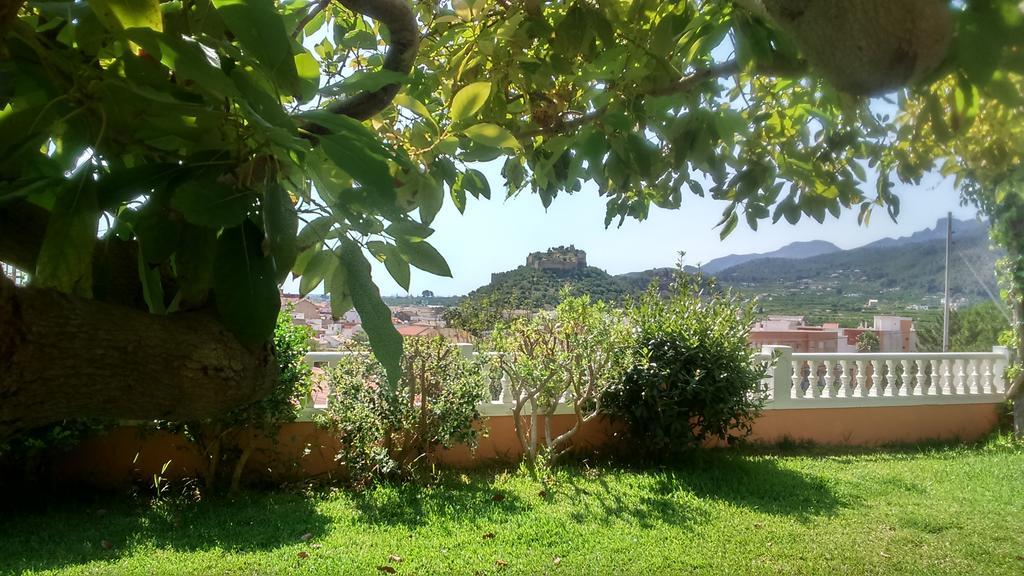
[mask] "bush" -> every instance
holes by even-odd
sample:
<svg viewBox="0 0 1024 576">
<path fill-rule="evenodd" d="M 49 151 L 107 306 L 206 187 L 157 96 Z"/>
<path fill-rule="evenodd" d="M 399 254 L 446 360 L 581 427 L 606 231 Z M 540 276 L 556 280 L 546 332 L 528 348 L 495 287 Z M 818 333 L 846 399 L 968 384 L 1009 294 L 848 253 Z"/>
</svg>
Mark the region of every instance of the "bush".
<svg viewBox="0 0 1024 576">
<path fill-rule="evenodd" d="M 768 367 L 755 361 L 755 351 L 748 345 L 748 334 L 754 318 L 752 306 L 743 304 L 734 294 L 699 288 L 698 281 L 680 276 L 673 285 L 667 298 L 663 300 L 652 288 L 627 309 L 627 317 L 633 329 L 632 360 L 624 378 L 610 386 L 603 397 L 606 413 L 625 423 L 625 436 L 631 441 L 630 448 L 655 458 L 673 456 L 702 445 L 708 439 L 715 438 L 732 443 L 750 434 L 753 419 L 758 415 L 765 396 L 761 383 Z"/>
<path fill-rule="evenodd" d="M 609 386 L 619 381 L 627 365 L 629 344 L 628 329 L 621 317 L 603 302 L 592 303 L 589 296 L 571 297 L 563 290 L 562 301 L 552 314 L 542 313 L 528 319 L 523 318 L 498 328 L 484 345 L 492 353 L 492 361 L 507 379 L 514 400 L 513 419 L 525 460 L 532 468 L 541 456 L 541 464 L 548 465 L 569 448 L 569 442 L 582 425 L 600 414 L 600 399 Z M 552 434 L 551 421 L 559 404 L 567 395 L 574 406 L 576 421 L 569 430 L 557 435 Z"/>
<path fill-rule="evenodd" d="M 384 478 L 419 479 L 432 463 L 431 457 L 438 447 L 463 443 L 475 448 L 478 430 L 474 425 L 479 418 L 477 404 L 484 399 L 485 382 L 479 364 L 462 356 L 458 348 L 442 339 L 411 338 L 405 340 L 402 376 L 396 386 L 390 387 L 383 368 L 366 348 L 357 346 L 328 373 L 330 388 L 327 409 L 316 419 L 319 425 L 335 432 L 341 441 L 338 460 L 344 464 L 351 484 L 359 488 Z"/>
</svg>

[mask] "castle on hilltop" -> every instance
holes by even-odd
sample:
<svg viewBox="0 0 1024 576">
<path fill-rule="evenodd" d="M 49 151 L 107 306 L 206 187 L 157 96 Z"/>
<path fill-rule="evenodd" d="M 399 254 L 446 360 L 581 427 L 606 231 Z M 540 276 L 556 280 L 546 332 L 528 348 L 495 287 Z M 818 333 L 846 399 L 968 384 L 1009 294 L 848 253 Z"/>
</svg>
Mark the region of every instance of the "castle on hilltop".
<svg viewBox="0 0 1024 576">
<path fill-rule="evenodd" d="M 540 270 L 568 271 L 581 270 L 587 267 L 586 254 L 583 250 L 578 250 L 571 244 L 569 247 L 561 246 L 549 249 L 545 252 L 535 252 L 528 255 L 525 266 Z"/>
</svg>

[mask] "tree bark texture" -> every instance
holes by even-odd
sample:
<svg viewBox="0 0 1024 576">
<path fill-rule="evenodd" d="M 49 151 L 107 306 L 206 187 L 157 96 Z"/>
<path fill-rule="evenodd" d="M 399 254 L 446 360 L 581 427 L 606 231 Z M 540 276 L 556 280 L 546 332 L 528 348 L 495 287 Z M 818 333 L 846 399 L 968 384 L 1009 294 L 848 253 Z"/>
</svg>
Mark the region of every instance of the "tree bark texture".
<svg viewBox="0 0 1024 576">
<path fill-rule="evenodd" d="M 61 420 L 74 418 L 159 419 L 182 421 L 214 418 L 264 396 L 276 382 L 277 368 L 269 344 L 256 350 L 242 346 L 212 315 L 205 312 L 189 312 L 166 316 L 154 315 L 138 310 L 75 297 L 46 289 L 14 286 L 10 281 L 0 276 L 0 437 Z"/>
</svg>

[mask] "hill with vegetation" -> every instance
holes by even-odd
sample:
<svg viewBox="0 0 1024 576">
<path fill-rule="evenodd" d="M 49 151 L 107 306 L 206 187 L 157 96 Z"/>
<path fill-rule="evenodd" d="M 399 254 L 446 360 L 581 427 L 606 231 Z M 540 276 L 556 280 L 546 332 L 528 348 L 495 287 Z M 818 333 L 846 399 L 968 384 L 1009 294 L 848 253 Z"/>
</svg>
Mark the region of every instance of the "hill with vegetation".
<svg viewBox="0 0 1024 576">
<path fill-rule="evenodd" d="M 939 297 L 943 292 L 945 264 L 945 239 L 912 238 L 901 241 L 885 241 L 854 249 L 800 259 L 764 258 L 734 266 L 717 274 L 720 283 L 748 290 L 781 293 L 791 292 L 806 295 L 825 293 L 863 299 L 897 299 L 903 302 Z M 951 292 L 954 298 L 980 299 L 987 298 L 986 289 L 995 290 L 995 262 L 1000 255 L 989 248 L 988 238 L 983 227 L 967 227 L 955 235 L 951 253 L 950 270 Z"/>
<path fill-rule="evenodd" d="M 480 300 L 486 298 L 495 298 L 511 303 L 517 308 L 536 309 L 556 306 L 560 299 L 559 294 L 564 286 L 569 285 L 575 294 L 587 294 L 597 300 L 620 303 L 630 296 L 639 293 L 634 284 L 593 266 L 586 266 L 579 269 L 567 271 L 549 270 L 525 266 L 521 266 L 513 270 L 494 274 L 490 283 L 469 293 L 465 298 L 471 300 Z"/>
</svg>

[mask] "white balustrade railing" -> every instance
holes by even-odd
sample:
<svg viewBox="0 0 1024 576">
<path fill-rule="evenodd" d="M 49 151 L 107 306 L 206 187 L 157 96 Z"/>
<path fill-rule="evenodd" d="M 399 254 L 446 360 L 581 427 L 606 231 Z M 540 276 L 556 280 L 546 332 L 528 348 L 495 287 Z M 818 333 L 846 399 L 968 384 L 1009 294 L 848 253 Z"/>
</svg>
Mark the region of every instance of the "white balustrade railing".
<svg viewBox="0 0 1024 576">
<path fill-rule="evenodd" d="M 980 403 L 997 403 L 1005 400 L 1007 388 L 1004 374 L 1010 359 L 1009 349 L 995 346 L 991 352 L 913 353 L 793 353 L 789 346 L 765 346 L 755 357 L 755 362 L 765 362 L 768 367 L 762 386 L 767 398 L 765 409 L 829 408 Z M 483 416 L 510 415 L 515 401 L 506 376 L 491 375 L 484 399 L 477 408 Z M 305 359 L 310 366 L 327 369 L 352 352 L 310 352 Z M 556 409 L 556 414 L 573 413 L 572 398 L 565 396 Z M 311 398 L 305 414 L 326 407 L 324 403 Z M 458 344 L 463 354 L 470 357 L 478 354 L 470 344 Z"/>
<path fill-rule="evenodd" d="M 1004 401 L 1007 389 L 1004 373 L 1009 363 L 1009 349 L 997 346 L 990 352 L 912 353 L 793 353 L 790 348 L 781 346 L 765 346 L 762 353 L 776 356 L 768 381 L 769 409 L 817 408 L 945 404 L 988 403 Z"/>
</svg>

